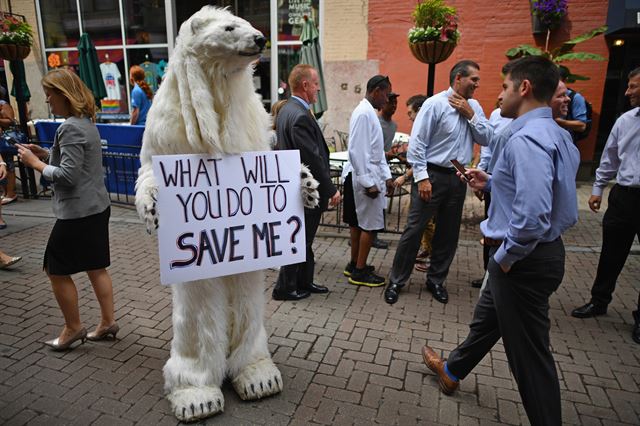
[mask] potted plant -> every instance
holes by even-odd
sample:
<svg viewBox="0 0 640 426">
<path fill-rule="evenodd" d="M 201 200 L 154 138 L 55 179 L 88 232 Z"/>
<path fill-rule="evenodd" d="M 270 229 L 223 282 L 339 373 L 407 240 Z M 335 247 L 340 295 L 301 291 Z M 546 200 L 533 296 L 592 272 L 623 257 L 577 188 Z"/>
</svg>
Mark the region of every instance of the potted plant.
<svg viewBox="0 0 640 426">
<path fill-rule="evenodd" d="M 549 37 L 551 31 L 559 26 L 563 18 L 567 14 L 568 8 L 568 0 L 531 0 L 532 30 L 533 34 L 547 34 L 547 46 Z"/>
<path fill-rule="evenodd" d="M 7 60 L 14 60 L 23 59 L 29 54 L 33 39 L 33 32 L 31 26 L 25 21 L 18 18 L 14 15 L 5 14 L 0 16 L 0 57 Z"/>
<path fill-rule="evenodd" d="M 417 4 L 412 16 L 415 24 L 410 30 L 408 35 L 409 45 L 414 56 L 421 62 L 433 64 L 441 62 L 447 59 L 452 53 L 460 38 L 460 33 L 458 29 L 458 16 L 455 8 L 445 4 L 443 0 L 424 0 Z"/>
</svg>

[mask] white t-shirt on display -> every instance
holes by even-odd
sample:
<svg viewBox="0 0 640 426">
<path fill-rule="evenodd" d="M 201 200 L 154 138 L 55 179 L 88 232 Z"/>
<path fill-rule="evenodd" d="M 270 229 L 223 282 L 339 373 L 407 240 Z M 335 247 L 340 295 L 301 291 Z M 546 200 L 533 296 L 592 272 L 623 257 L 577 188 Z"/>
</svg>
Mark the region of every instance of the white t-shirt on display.
<svg viewBox="0 0 640 426">
<path fill-rule="evenodd" d="M 118 80 L 121 76 L 120 72 L 116 64 L 112 62 L 100 64 L 100 68 L 101 72 L 104 82 L 107 95 L 106 99 L 120 100 L 121 98 L 120 85 Z"/>
</svg>

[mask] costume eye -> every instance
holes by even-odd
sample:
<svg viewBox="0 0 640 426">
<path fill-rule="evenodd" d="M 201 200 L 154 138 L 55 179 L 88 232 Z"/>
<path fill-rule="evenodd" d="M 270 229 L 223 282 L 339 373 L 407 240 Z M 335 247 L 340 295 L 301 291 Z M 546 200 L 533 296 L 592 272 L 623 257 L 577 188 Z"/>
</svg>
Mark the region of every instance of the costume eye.
<svg viewBox="0 0 640 426">
<path fill-rule="evenodd" d="M 232 32 L 230 31 L 234 31 L 235 27 L 231 26 L 227 26 L 226 28 L 225 26 L 225 31 Z"/>
</svg>

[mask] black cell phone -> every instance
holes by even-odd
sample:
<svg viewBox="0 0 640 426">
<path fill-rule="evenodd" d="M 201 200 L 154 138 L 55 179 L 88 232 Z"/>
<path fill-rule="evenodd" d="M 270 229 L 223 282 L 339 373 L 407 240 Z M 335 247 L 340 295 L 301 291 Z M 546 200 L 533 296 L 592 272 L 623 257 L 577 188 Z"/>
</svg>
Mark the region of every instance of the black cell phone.
<svg viewBox="0 0 640 426">
<path fill-rule="evenodd" d="M 466 171 L 467 171 L 463 165 L 456 159 L 455 159 L 450 160 L 450 161 L 456 170 L 461 173 L 461 174 L 465 180 L 465 181 L 469 182 L 470 180 L 466 175 Z"/>
</svg>

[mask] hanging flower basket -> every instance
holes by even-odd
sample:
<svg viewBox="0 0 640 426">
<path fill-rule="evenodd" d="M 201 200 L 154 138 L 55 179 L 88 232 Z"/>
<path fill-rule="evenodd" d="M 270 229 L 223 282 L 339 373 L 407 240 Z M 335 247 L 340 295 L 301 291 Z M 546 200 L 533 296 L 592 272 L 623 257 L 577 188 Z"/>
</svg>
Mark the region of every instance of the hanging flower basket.
<svg viewBox="0 0 640 426">
<path fill-rule="evenodd" d="M 0 58 L 10 61 L 13 60 L 22 60 L 28 56 L 30 52 L 30 46 L 21 45 L 6 43 L 0 43 Z"/>
<path fill-rule="evenodd" d="M 453 52 L 457 44 L 451 42 L 433 41 L 420 41 L 422 42 L 409 43 L 410 49 L 415 58 L 424 63 L 431 64 L 439 63 L 445 61 Z"/>
</svg>

